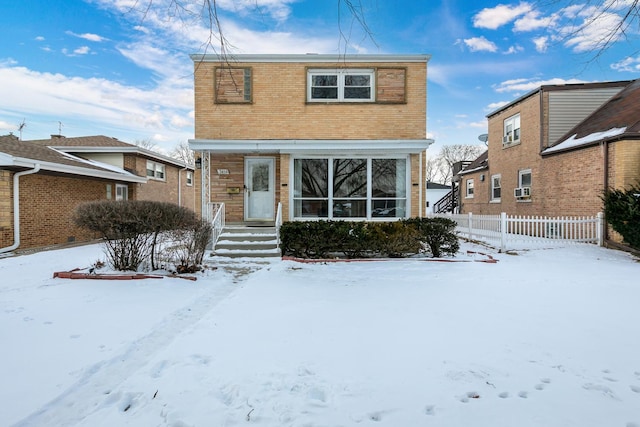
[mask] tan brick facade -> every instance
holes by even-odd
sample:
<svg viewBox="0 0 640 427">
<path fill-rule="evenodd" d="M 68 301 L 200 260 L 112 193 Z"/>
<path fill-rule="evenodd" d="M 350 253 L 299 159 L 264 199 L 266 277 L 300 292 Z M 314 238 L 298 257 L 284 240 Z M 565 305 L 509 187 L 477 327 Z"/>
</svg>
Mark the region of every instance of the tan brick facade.
<svg viewBox="0 0 640 427">
<path fill-rule="evenodd" d="M 195 59 L 195 140 L 223 141 L 232 146 L 235 140 L 281 141 L 300 140 L 308 141 L 391 140 L 426 140 L 427 60 L 386 63 L 355 61 L 327 62 L 314 62 L 311 55 L 312 60 L 277 61 L 240 61 L 230 64 L 215 62 L 201 62 Z M 213 147 L 211 152 L 210 181 L 210 202 L 225 202 L 227 222 L 242 222 L 244 218 L 244 162 L 246 157 L 257 156 L 273 157 L 276 161 L 276 192 L 275 203 L 281 202 L 284 220 L 289 220 L 291 195 L 290 171 L 293 155 L 264 151 L 239 154 L 217 153 Z M 307 78 L 309 70 L 370 69 L 374 77 L 375 102 L 308 102 L 307 97 Z M 425 212 L 424 182 L 426 164 L 423 153 L 410 155 L 407 165 L 412 169 L 407 197 L 410 201 L 412 217 Z M 196 194 L 201 195 L 201 171 L 196 171 Z M 363 158 L 372 156 L 360 152 L 352 157 Z M 216 169 L 227 169 L 229 174 L 219 175 Z M 331 156 L 336 154 L 328 151 L 324 155 Z M 319 151 L 311 151 L 316 156 L 320 155 Z"/>
<path fill-rule="evenodd" d="M 252 103 L 226 105 L 215 102 L 214 72 L 220 64 L 202 62 L 195 65 L 195 139 L 321 139 L 417 139 L 426 137 L 426 63 L 403 63 L 395 65 L 406 69 L 406 103 L 327 103 L 307 102 L 307 68 L 327 68 L 327 63 L 319 66 L 309 63 L 243 63 L 242 67 L 249 67 L 252 71 Z M 381 64 L 369 63 L 337 63 L 336 68 L 376 69 Z"/>
</svg>

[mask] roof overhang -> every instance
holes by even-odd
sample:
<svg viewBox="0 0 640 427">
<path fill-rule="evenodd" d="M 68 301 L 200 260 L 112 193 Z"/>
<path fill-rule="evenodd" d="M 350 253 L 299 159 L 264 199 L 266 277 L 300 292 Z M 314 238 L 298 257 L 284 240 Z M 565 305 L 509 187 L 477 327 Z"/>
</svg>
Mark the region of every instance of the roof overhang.
<svg viewBox="0 0 640 427">
<path fill-rule="evenodd" d="M 37 165 L 40 165 L 40 170 L 45 171 L 82 176 L 134 183 L 146 183 L 148 178 L 138 176 L 122 170 L 122 172 L 87 168 L 50 162 L 7 155 L 6 153 L 0 153 L 0 166 L 18 168 L 33 168 Z"/>
<path fill-rule="evenodd" d="M 194 62 L 222 62 L 232 64 L 236 62 L 247 63 L 252 63 L 269 62 L 274 63 L 278 62 L 295 63 L 355 63 L 359 62 L 364 63 L 395 63 L 420 62 L 425 63 L 429 61 L 432 55 L 423 54 L 320 54 L 311 53 L 307 54 L 231 54 L 227 55 L 209 54 L 191 54 L 190 57 Z"/>
<path fill-rule="evenodd" d="M 135 154 L 139 154 L 149 158 L 171 164 L 181 168 L 185 168 L 193 170 L 194 166 L 189 165 L 177 159 L 154 152 L 140 147 L 134 146 L 129 147 L 123 146 L 85 146 L 51 145 L 47 147 L 66 153 L 112 153 Z"/>
<path fill-rule="evenodd" d="M 191 139 L 188 144 L 193 151 L 208 151 L 214 153 L 271 153 L 292 154 L 309 153 L 320 154 L 343 153 L 355 153 L 370 154 L 374 153 L 395 154 L 417 154 L 425 151 L 434 141 L 433 139 L 389 140 L 224 140 L 202 139 Z"/>
</svg>

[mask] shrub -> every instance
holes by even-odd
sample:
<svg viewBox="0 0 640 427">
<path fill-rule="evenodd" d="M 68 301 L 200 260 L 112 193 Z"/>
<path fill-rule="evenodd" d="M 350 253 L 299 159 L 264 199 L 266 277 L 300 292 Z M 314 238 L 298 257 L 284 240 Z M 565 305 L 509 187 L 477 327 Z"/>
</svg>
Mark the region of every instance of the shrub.
<svg viewBox="0 0 640 427">
<path fill-rule="evenodd" d="M 458 252 L 459 248 L 459 243 L 458 238 L 454 233 L 457 223 L 451 219 L 438 217 L 432 218 L 414 218 L 406 220 L 406 222 L 413 225 L 417 231 L 419 236 L 418 238 L 426 247 L 433 257 L 438 258 L 444 254 L 452 256 Z"/>
<path fill-rule="evenodd" d="M 374 251 L 379 254 L 394 258 L 398 258 L 413 254 L 419 253 L 421 247 L 417 230 L 411 224 L 402 221 L 396 222 L 374 222 L 367 224 L 370 229 L 373 236 L 372 241 Z"/>
<path fill-rule="evenodd" d="M 626 243 L 633 248 L 640 249 L 640 183 L 626 190 L 612 189 L 606 192 L 603 197 L 605 216 L 606 220 L 616 232 L 620 233 Z"/>
<path fill-rule="evenodd" d="M 175 230 L 168 233 L 172 244 L 167 249 L 170 258 L 175 265 L 178 273 L 192 273 L 200 270 L 205 251 L 212 233 L 212 225 L 203 221 L 195 224 L 191 227 Z"/>
<path fill-rule="evenodd" d="M 415 218 L 396 222 L 371 222 L 327 221 L 285 222 L 280 229 L 282 251 L 284 255 L 291 255 L 303 258 L 326 258 L 340 253 L 349 258 L 372 256 L 402 257 L 423 252 L 427 249 L 435 258 L 445 254 L 454 255 L 459 249 L 458 237 L 453 233 L 456 223 L 451 220 L 443 218 Z"/>
<path fill-rule="evenodd" d="M 137 271 L 143 262 L 150 260 L 152 270 L 156 268 L 155 262 L 161 233 L 171 230 L 193 227 L 197 223 L 195 214 L 188 209 L 169 203 L 146 201 L 101 201 L 82 204 L 75 210 L 74 221 L 77 225 L 98 233 L 104 240 L 108 258 L 113 267 L 118 270 L 130 270 Z"/>
</svg>

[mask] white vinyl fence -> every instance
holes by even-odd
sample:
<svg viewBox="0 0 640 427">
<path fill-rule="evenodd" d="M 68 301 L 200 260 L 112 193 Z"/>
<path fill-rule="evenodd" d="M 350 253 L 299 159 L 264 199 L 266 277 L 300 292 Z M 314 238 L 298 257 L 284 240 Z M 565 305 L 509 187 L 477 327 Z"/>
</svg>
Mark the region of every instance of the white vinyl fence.
<svg viewBox="0 0 640 427">
<path fill-rule="evenodd" d="M 592 217 L 551 217 L 529 216 L 513 216 L 502 213 L 498 215 L 476 215 L 470 214 L 444 214 L 434 215 L 451 219 L 457 222 L 456 232 L 463 237 L 473 240 L 485 241 L 498 247 L 503 251 L 527 244 L 584 243 L 603 244 L 604 218 L 602 212 Z"/>
</svg>

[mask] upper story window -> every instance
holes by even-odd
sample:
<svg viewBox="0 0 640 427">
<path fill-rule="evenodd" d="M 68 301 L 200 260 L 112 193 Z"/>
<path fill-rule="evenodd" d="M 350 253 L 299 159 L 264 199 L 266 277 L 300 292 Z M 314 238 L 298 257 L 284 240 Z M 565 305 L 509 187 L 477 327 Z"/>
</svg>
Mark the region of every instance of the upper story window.
<svg viewBox="0 0 640 427">
<path fill-rule="evenodd" d="M 151 161 L 147 161 L 146 172 L 146 177 L 159 180 L 165 180 L 165 166 L 164 164 Z"/>
<path fill-rule="evenodd" d="M 334 70 L 315 69 L 308 71 L 307 87 L 307 100 L 310 102 L 372 102 L 375 100 L 374 93 L 374 70 L 370 69 L 356 69 Z"/>
<path fill-rule="evenodd" d="M 252 68 L 239 68 L 219 67 L 215 69 L 215 102 L 229 104 L 252 103 Z"/>
<path fill-rule="evenodd" d="M 501 175 L 499 174 L 495 174 L 497 175 L 492 175 L 491 180 L 491 200 L 494 201 L 500 201 L 501 197 Z"/>
<path fill-rule="evenodd" d="M 466 198 L 473 198 L 474 196 L 474 179 L 467 179 L 466 182 Z"/>
<path fill-rule="evenodd" d="M 193 184 L 193 172 L 191 171 L 187 171 L 186 174 L 186 185 L 188 186 L 192 186 Z"/>
<path fill-rule="evenodd" d="M 517 114 L 504 120 L 503 146 L 507 146 L 513 144 L 520 143 L 520 114 Z"/>
</svg>

